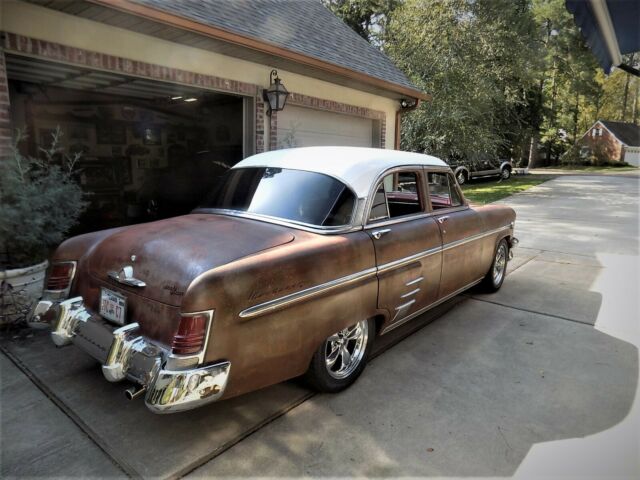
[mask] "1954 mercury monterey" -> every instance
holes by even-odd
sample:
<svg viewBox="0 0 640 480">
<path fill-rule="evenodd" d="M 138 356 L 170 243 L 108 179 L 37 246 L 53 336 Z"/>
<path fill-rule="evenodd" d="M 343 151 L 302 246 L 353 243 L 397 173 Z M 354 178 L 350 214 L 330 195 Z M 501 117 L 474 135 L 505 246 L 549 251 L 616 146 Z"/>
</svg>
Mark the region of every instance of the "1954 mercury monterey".
<svg viewBox="0 0 640 480">
<path fill-rule="evenodd" d="M 302 375 L 319 391 L 336 392 L 353 383 L 365 367 L 375 336 L 384 334 L 478 283 L 493 292 L 501 287 L 513 245 L 514 210 L 504 206 L 471 207 L 464 198 L 449 167 L 439 159 L 425 155 L 378 149 L 335 147 L 313 147 L 268 152 L 247 158 L 228 171 L 198 209 L 185 216 L 77 236 L 64 242 L 54 254 L 43 299 L 36 307 L 32 325 L 51 325 L 53 342 L 60 347 L 72 343 L 100 361 L 105 378 L 112 382 L 128 380 L 137 385 L 126 391 L 130 398 L 144 395 L 146 406 L 156 413 L 177 412 L 235 396 Z"/>
</svg>

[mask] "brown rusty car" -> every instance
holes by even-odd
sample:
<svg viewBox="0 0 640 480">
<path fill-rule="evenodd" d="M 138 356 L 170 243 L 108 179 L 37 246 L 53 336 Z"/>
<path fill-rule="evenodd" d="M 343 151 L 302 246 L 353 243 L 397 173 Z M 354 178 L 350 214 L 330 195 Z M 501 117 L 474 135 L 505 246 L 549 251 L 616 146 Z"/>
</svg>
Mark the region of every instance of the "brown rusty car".
<svg viewBox="0 0 640 480">
<path fill-rule="evenodd" d="M 363 370 L 375 339 L 478 283 L 495 292 L 505 279 L 506 263 L 517 241 L 513 236 L 515 213 L 510 207 L 498 206 L 470 207 L 447 165 L 435 157 L 373 148 L 315 147 L 269 152 L 249 157 L 228 171 L 198 209 L 186 216 L 77 236 L 63 243 L 54 254 L 43 299 L 37 306 L 32 325 L 52 325 L 52 339 L 58 347 L 72 343 L 99 361 L 107 381 L 131 380 L 136 385 L 126 391 L 130 398 L 144 395 L 146 405 L 156 413 L 168 413 L 194 408 L 303 375 L 320 391 L 336 392 L 350 385 Z"/>
</svg>

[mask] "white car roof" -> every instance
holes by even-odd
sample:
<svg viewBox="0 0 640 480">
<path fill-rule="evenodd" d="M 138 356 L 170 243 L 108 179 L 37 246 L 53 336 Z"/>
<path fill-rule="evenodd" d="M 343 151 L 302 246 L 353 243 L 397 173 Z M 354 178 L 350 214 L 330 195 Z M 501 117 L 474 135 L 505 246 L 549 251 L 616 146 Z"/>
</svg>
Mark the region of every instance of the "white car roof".
<svg viewBox="0 0 640 480">
<path fill-rule="evenodd" d="M 286 168 L 321 173 L 337 178 L 353 189 L 359 199 L 367 196 L 372 186 L 381 173 L 391 168 L 405 166 L 428 166 L 447 167 L 446 163 L 439 158 L 423 154 L 383 149 L 355 147 L 306 147 L 270 151 L 251 156 L 237 164 L 232 168 L 261 167 Z"/>
</svg>

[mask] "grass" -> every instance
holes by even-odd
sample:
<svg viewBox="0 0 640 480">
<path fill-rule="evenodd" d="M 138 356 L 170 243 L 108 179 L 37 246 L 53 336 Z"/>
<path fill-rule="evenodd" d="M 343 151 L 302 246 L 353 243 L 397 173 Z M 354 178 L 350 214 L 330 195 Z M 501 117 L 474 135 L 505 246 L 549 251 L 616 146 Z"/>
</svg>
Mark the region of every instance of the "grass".
<svg viewBox="0 0 640 480">
<path fill-rule="evenodd" d="M 465 196 L 470 202 L 478 204 L 486 204 L 509 196 L 523 191 L 552 179 L 555 176 L 535 175 L 516 175 L 507 180 L 495 179 L 487 180 L 483 179 L 472 181 L 466 184 L 462 188 Z"/>
<path fill-rule="evenodd" d="M 539 171 L 550 170 L 563 170 L 596 173 L 628 172 L 629 171 L 638 171 L 638 167 L 632 166 L 633 165 L 615 166 L 611 165 L 607 166 L 579 165 L 557 165 L 559 166 L 542 167 L 534 169 Z"/>
</svg>

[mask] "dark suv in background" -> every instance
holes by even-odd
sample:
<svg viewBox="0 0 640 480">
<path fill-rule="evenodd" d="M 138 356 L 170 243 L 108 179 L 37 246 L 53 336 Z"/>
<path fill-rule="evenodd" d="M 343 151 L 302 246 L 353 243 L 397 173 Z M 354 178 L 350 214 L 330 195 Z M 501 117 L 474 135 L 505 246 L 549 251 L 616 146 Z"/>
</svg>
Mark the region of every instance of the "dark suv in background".
<svg viewBox="0 0 640 480">
<path fill-rule="evenodd" d="M 464 184 L 469 180 L 475 178 L 491 176 L 499 176 L 505 180 L 510 178 L 513 167 L 510 159 L 501 159 L 496 156 L 485 154 L 479 154 L 472 157 L 461 159 L 449 159 L 448 162 L 454 172 L 457 180 L 460 185 Z"/>
</svg>

